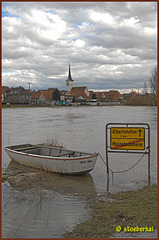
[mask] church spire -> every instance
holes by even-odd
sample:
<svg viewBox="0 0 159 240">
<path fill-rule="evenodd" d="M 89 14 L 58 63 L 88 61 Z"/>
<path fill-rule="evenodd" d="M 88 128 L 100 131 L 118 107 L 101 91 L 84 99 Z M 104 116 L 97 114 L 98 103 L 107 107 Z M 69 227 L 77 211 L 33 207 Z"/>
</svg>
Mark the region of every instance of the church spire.
<svg viewBox="0 0 159 240">
<path fill-rule="evenodd" d="M 68 79 L 66 81 L 66 91 L 70 92 L 72 88 L 74 85 L 74 81 L 71 76 L 71 73 L 70 64 L 69 62 L 69 66 Z"/>
<path fill-rule="evenodd" d="M 71 78 L 71 74 L 70 63 L 69 64 L 69 68 L 68 79 L 66 80 L 73 81 L 72 76 Z"/>
</svg>

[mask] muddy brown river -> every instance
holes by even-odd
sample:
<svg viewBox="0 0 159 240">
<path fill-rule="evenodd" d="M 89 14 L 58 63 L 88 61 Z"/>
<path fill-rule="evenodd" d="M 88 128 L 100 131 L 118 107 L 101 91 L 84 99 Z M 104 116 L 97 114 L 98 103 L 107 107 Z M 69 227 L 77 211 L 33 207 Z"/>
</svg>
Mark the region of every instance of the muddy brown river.
<svg viewBox="0 0 159 240">
<path fill-rule="evenodd" d="M 65 232 L 73 230 L 76 225 L 89 218 L 91 212 L 89 207 L 89 203 L 97 199 L 107 200 L 107 192 L 115 193 L 122 190 L 124 191 L 142 188 L 148 184 L 148 164 L 146 155 L 131 171 L 120 174 L 114 174 L 109 176 L 109 183 L 107 180 L 106 168 L 99 156 L 93 171 L 88 174 L 81 176 L 66 176 L 42 171 L 27 167 L 22 166 L 11 161 L 3 149 L 2 156 L 2 167 L 3 173 L 11 174 L 2 185 L 2 208 L 3 212 L 2 223 L 2 233 L 4 238 L 62 238 Z M 16 144 L 29 143 L 33 144 L 44 143 L 54 143 L 62 146 L 66 148 L 87 152 L 99 152 L 105 160 L 105 128 L 106 124 L 115 122 L 148 123 L 150 126 L 151 148 L 151 183 L 157 183 L 157 107 L 151 107 L 107 106 L 105 107 L 70 107 L 48 108 L 4 108 L 2 111 L 2 145 L 2 149 L 7 146 Z M 109 159 L 109 167 L 115 171 L 127 169 L 137 162 L 141 156 L 138 154 L 110 154 Z"/>
</svg>

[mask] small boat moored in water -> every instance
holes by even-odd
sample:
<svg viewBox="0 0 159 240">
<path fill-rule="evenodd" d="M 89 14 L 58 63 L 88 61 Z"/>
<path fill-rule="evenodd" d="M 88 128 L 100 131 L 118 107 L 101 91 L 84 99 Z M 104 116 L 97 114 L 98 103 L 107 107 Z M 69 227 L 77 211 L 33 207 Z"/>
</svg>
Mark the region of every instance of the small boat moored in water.
<svg viewBox="0 0 159 240">
<path fill-rule="evenodd" d="M 63 174 L 83 174 L 93 170 L 98 156 L 98 153 L 92 153 L 94 154 L 69 150 L 58 147 L 52 147 L 46 146 L 42 144 L 36 145 L 28 144 L 24 144 L 22 145 L 18 145 L 5 147 L 5 151 L 6 151 L 8 155 L 12 160 L 24 165 L 45 170 Z"/>
</svg>

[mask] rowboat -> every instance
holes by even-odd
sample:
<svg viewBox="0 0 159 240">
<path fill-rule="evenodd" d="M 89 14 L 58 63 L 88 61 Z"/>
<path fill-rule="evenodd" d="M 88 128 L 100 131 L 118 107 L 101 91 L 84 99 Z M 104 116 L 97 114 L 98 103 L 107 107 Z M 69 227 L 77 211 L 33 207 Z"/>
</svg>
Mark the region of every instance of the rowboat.
<svg viewBox="0 0 159 240">
<path fill-rule="evenodd" d="M 15 161 L 23 165 L 32 167 L 63 174 L 82 174 L 87 173 L 94 169 L 95 164 L 98 156 L 98 153 L 88 153 L 69 150 L 58 147 L 52 147 L 46 146 L 42 144 L 36 145 L 28 144 L 25 144 L 21 145 L 17 145 L 5 147 L 5 150 L 10 158 L 14 161 Z"/>
</svg>

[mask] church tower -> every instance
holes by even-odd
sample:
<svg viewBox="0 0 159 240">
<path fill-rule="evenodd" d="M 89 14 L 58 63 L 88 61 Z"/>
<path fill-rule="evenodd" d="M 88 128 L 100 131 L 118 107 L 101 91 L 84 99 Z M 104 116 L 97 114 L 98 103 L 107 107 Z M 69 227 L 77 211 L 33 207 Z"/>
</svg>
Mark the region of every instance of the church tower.
<svg viewBox="0 0 159 240">
<path fill-rule="evenodd" d="M 71 76 L 70 63 L 69 64 L 69 68 L 68 79 L 66 81 L 66 91 L 70 92 L 72 88 L 74 85 L 74 81 Z"/>
</svg>

